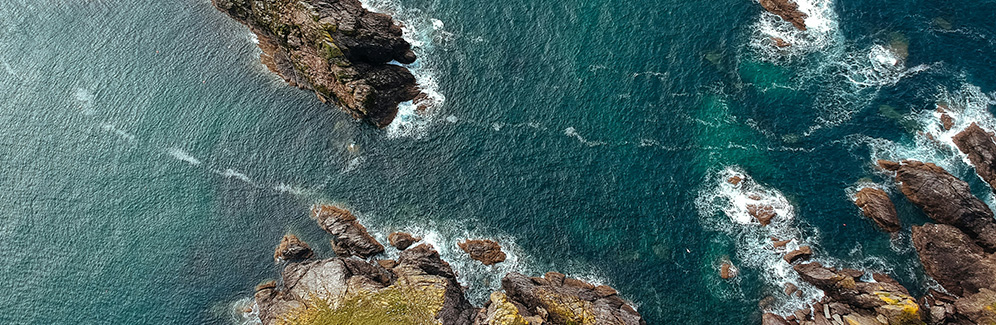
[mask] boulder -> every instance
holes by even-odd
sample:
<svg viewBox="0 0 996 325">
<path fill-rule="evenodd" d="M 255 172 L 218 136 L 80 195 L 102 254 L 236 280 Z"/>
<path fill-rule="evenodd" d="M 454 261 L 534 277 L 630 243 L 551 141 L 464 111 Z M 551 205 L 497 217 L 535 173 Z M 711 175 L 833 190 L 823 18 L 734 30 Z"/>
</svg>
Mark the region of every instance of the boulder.
<svg viewBox="0 0 996 325">
<path fill-rule="evenodd" d="M 567 278 L 561 285 L 541 278 L 533 278 L 513 272 L 506 275 L 502 280 L 502 287 L 505 294 L 515 305 L 520 306 L 520 315 L 525 316 L 534 316 L 525 311 L 532 311 L 543 310 L 539 314 L 545 314 L 544 318 L 550 324 L 646 324 L 638 312 L 630 305 L 617 295 L 615 290 L 606 286 L 595 286 L 579 280 Z M 584 285 L 572 285 L 579 282 Z"/>
<path fill-rule="evenodd" d="M 380 127 L 388 125 L 396 116 L 399 103 L 414 99 L 421 92 L 417 89 L 415 78 L 407 68 L 390 62 L 395 61 L 405 64 L 414 62 L 416 58 L 410 44 L 404 40 L 401 27 L 395 23 L 389 15 L 369 11 L 357 0 L 254 1 L 236 0 L 212 0 L 215 7 L 247 26 L 257 37 L 263 63 L 293 86 L 315 91 L 320 99 L 328 99 L 358 119 L 362 119 Z"/>
<path fill-rule="evenodd" d="M 347 210 L 330 205 L 317 205 L 312 210 L 312 215 L 317 221 L 320 227 L 333 236 L 331 243 L 332 248 L 336 255 L 344 257 L 355 256 L 366 258 L 384 252 L 384 247 L 371 236 L 365 227 L 358 222 L 356 217 Z"/>
<path fill-rule="evenodd" d="M 748 213 L 757 220 L 762 226 L 766 226 L 771 223 L 772 219 L 777 215 L 773 207 L 768 205 L 756 205 L 752 204 L 747 206 Z"/>
<path fill-rule="evenodd" d="M 947 131 L 951 129 L 954 125 L 954 123 L 953 119 L 949 115 L 945 113 L 940 116 L 940 120 L 942 124 L 943 130 Z M 975 124 L 974 122 L 973 125 Z"/>
<path fill-rule="evenodd" d="M 294 234 L 286 234 L 281 240 L 273 256 L 275 261 L 293 261 L 307 259 L 313 257 L 313 252 L 307 244 L 301 241 Z"/>
<path fill-rule="evenodd" d="M 759 0 L 759 2 L 765 10 L 780 17 L 784 20 L 790 23 L 798 29 L 804 31 L 808 28 L 805 24 L 806 14 L 798 10 L 798 5 L 792 0 Z"/>
<path fill-rule="evenodd" d="M 416 242 L 421 240 L 421 238 L 416 238 L 411 235 L 407 233 L 401 232 L 394 232 L 388 235 L 388 240 L 390 244 L 400 250 L 406 249 Z"/>
<path fill-rule="evenodd" d="M 490 240 L 468 240 L 457 244 L 464 251 L 469 254 L 472 259 L 477 260 L 486 265 L 492 265 L 504 261 L 506 258 L 506 254 L 502 251 L 500 246 L 497 242 Z"/>
<path fill-rule="evenodd" d="M 720 272 L 720 277 L 723 279 L 730 279 L 736 277 L 738 274 L 738 270 L 729 262 L 725 262 L 721 265 Z"/>
<path fill-rule="evenodd" d="M 953 137 L 953 141 L 961 152 L 965 153 L 970 161 L 974 166 L 977 174 L 996 192 L 996 135 L 983 129 L 977 123 L 973 123 L 964 130 Z"/>
<path fill-rule="evenodd" d="M 855 203 L 862 211 L 865 216 L 871 219 L 882 229 L 888 232 L 896 232 L 900 229 L 900 225 L 895 207 L 884 190 L 873 188 L 863 188 L 857 193 Z"/>
<path fill-rule="evenodd" d="M 982 288 L 996 289 L 996 258 L 988 254 L 965 234 L 953 226 L 933 224 L 912 227 L 912 239 L 915 247 L 926 272 L 949 292 L 961 296 L 979 292 Z"/>
<path fill-rule="evenodd" d="M 812 252 L 811 247 L 807 246 L 801 246 L 800 248 L 790 252 L 783 256 L 783 259 L 787 262 L 791 264 L 797 261 L 802 260 L 807 260 L 812 257 Z"/>
<path fill-rule="evenodd" d="M 996 221 L 993 217 L 993 213 L 985 203 L 973 196 L 967 183 L 953 176 L 942 168 L 931 163 L 924 163 L 910 160 L 904 161 L 896 173 L 896 179 L 900 184 L 900 189 L 910 201 L 921 208 L 929 217 L 938 222 L 954 226 L 976 240 L 978 244 L 989 252 L 996 251 Z"/>
</svg>

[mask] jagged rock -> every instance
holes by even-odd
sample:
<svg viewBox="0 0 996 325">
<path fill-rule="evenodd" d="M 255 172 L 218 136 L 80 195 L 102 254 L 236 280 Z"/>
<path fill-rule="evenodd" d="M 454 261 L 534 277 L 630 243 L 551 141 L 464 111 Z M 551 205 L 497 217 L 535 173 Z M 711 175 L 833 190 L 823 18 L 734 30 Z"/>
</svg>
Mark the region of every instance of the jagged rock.
<svg viewBox="0 0 996 325">
<path fill-rule="evenodd" d="M 994 191 L 996 191 L 996 137 L 992 132 L 988 132 L 980 127 L 978 124 L 973 122 L 970 126 L 953 137 L 953 141 L 959 149 L 959 150 L 967 155 L 970 162 L 974 165 L 976 172 L 983 180 L 987 182 Z"/>
<path fill-rule="evenodd" d="M 274 254 L 274 260 L 279 261 L 281 260 L 288 261 L 307 259 L 313 257 L 313 252 L 307 244 L 301 241 L 294 234 L 286 234 L 281 240 Z"/>
<path fill-rule="evenodd" d="M 785 295 L 789 296 L 796 292 L 798 289 L 798 288 L 795 284 L 791 283 L 786 283 L 783 291 L 785 294 Z"/>
<path fill-rule="evenodd" d="M 397 113 L 399 103 L 413 99 L 419 94 L 414 77 L 406 68 L 388 63 L 393 60 L 402 63 L 411 63 L 416 60 L 410 44 L 403 39 L 402 30 L 388 15 L 370 12 L 357 0 L 272 0 L 260 1 L 238 0 L 212 0 L 216 7 L 247 26 L 257 35 L 259 47 L 264 51 L 260 58 L 266 66 L 294 86 L 315 91 L 321 99 L 331 99 L 356 118 L 368 121 L 380 127 L 390 124 Z"/>
<path fill-rule="evenodd" d="M 473 307 L 464 296 L 462 288 L 456 279 L 456 275 L 448 263 L 442 260 L 438 252 L 433 249 L 431 245 L 423 244 L 402 252 L 398 260 L 398 265 L 392 270 L 400 280 L 417 287 L 433 287 L 437 291 L 441 292 L 443 300 L 442 306 L 436 317 L 445 324 L 469 324 L 477 313 L 478 309 Z"/>
<path fill-rule="evenodd" d="M 738 275 L 738 271 L 732 264 L 728 262 L 724 262 L 721 266 L 720 273 L 720 277 L 723 279 L 730 279 L 737 276 Z"/>
<path fill-rule="evenodd" d="M 942 126 L 945 131 L 949 130 L 954 126 L 954 122 L 952 118 L 947 114 L 945 113 L 940 116 L 940 121 L 942 122 Z"/>
<path fill-rule="evenodd" d="M 421 238 L 416 238 L 411 235 L 407 233 L 401 232 L 395 232 L 388 235 L 388 240 L 390 244 L 400 250 L 406 249 L 416 242 L 421 240 Z"/>
<path fill-rule="evenodd" d="M 784 318 L 778 315 L 771 313 L 764 313 L 762 316 L 762 325 L 789 325 L 789 322 Z"/>
<path fill-rule="evenodd" d="M 975 324 L 996 324 L 996 292 L 983 287 L 979 292 L 957 300 L 955 304 L 958 315 L 969 320 Z"/>
<path fill-rule="evenodd" d="M 775 248 L 781 248 L 786 247 L 787 244 L 792 241 L 792 239 L 782 240 L 777 240 L 777 238 L 772 238 L 773 242 L 772 247 Z"/>
<path fill-rule="evenodd" d="M 996 222 L 993 218 L 993 212 L 980 200 L 973 196 L 967 183 L 955 177 L 940 167 L 933 164 L 907 160 L 902 162 L 901 166 L 896 173 L 896 180 L 901 184 L 900 189 L 908 199 L 916 205 L 922 208 L 927 215 L 938 222 L 954 226 L 976 240 L 978 244 L 988 251 L 996 251 Z"/>
<path fill-rule="evenodd" d="M 468 240 L 457 244 L 460 248 L 470 255 L 471 258 L 479 261 L 486 265 L 492 265 L 504 261 L 506 258 L 506 254 L 502 251 L 500 246 L 497 242 L 490 240 Z"/>
<path fill-rule="evenodd" d="M 802 246 L 798 249 L 790 252 L 786 254 L 783 258 L 785 261 L 791 264 L 799 260 L 808 260 L 812 255 L 812 249 L 808 246 Z"/>
<path fill-rule="evenodd" d="M 727 180 L 730 184 L 734 185 L 738 185 L 743 179 L 739 176 L 736 175 L 731 177 Z"/>
<path fill-rule="evenodd" d="M 792 45 L 783 39 L 778 37 L 773 37 L 771 38 L 774 43 L 776 47 L 781 48 L 789 47 Z"/>
<path fill-rule="evenodd" d="M 546 320 L 551 324 L 646 324 L 640 314 L 617 295 L 614 289 L 604 286 L 596 286 L 586 283 L 580 286 L 570 284 L 583 281 L 565 279 L 563 284 L 559 285 L 543 278 L 533 278 L 514 272 L 506 275 L 502 280 L 502 287 L 510 300 L 524 307 L 520 309 L 520 315 L 533 316 L 524 312 L 541 309 L 546 312 Z"/>
<path fill-rule="evenodd" d="M 896 232 L 901 229 L 896 209 L 886 192 L 880 189 L 872 188 L 863 188 L 857 193 L 855 203 L 862 211 L 865 216 L 871 219 L 881 228 L 889 232 Z"/>
<path fill-rule="evenodd" d="M 759 0 L 760 3 L 767 11 L 780 17 L 784 20 L 792 24 L 798 29 L 803 31 L 807 29 L 805 22 L 807 15 L 799 10 L 797 4 L 792 0 Z"/>
<path fill-rule="evenodd" d="M 859 324 L 867 324 L 865 322 L 884 318 L 890 324 L 915 324 L 922 323 L 923 316 L 920 310 L 920 305 L 911 297 L 906 289 L 890 278 L 884 275 L 880 275 L 881 282 L 864 282 L 852 275 L 860 275 L 864 272 L 852 270 L 837 270 L 815 262 L 795 265 L 794 269 L 804 281 L 808 282 L 823 290 L 826 294 L 827 303 L 823 304 L 824 315 L 817 314 L 815 318 L 816 322 L 827 321 L 831 318 L 837 321 L 851 320 Z"/>
<path fill-rule="evenodd" d="M 892 171 L 897 171 L 901 167 L 901 163 L 885 160 L 880 160 L 882 159 L 878 160 L 877 160 L 876 164 L 881 168 L 885 170 Z"/>
<path fill-rule="evenodd" d="M 776 212 L 772 206 L 764 205 L 754 205 L 752 204 L 747 206 L 748 214 L 755 218 L 762 226 L 766 226 L 771 223 L 771 220 L 776 216 Z"/>
<path fill-rule="evenodd" d="M 331 205 L 319 205 L 312 208 L 312 215 L 317 221 L 320 227 L 330 234 L 334 236 L 331 242 L 332 248 L 336 255 L 344 257 L 353 256 L 357 256 L 365 258 L 382 253 L 385 248 L 371 236 L 370 236 L 365 227 L 358 222 L 356 217 L 348 211 Z"/>
<path fill-rule="evenodd" d="M 996 289 L 996 257 L 986 254 L 983 249 L 974 242 L 965 234 L 954 227 L 947 225 L 928 224 L 913 227 L 912 238 L 915 247 L 926 272 L 939 283 L 949 292 L 959 296 L 965 295 L 977 292 L 983 288 Z"/>
</svg>

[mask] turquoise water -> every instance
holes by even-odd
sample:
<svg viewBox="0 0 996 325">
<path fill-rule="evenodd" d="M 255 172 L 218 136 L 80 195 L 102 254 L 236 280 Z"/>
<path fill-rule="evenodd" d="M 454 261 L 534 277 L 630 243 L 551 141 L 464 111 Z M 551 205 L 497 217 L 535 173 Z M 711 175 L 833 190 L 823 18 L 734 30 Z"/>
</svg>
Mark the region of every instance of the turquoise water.
<svg viewBox="0 0 996 325">
<path fill-rule="evenodd" d="M 788 310 L 802 302 L 780 296 L 783 266 L 761 245 L 771 234 L 793 236 L 813 246 L 822 262 L 888 272 L 919 294 L 928 282 L 908 240 L 908 225 L 926 221 L 871 164 L 873 158 L 934 160 L 966 180 L 992 205 L 989 191 L 958 156 L 918 132 L 938 132 L 931 112 L 939 100 L 965 111 L 957 119 L 996 127 L 991 111 L 996 84 L 992 54 L 996 52 L 996 2 L 807 1 L 818 14 L 809 33 L 786 32 L 751 1 L 694 2 L 665 0 L 646 2 L 379 0 L 366 4 L 396 15 L 406 26 L 421 58 L 413 68 L 442 104 L 428 117 L 404 116 L 387 130 L 376 130 L 326 106 L 310 94 L 287 86 L 258 63 L 258 51 L 248 30 L 202 1 L 182 0 L 163 2 L 5 0 L 0 9 L 0 165 L 3 169 L 0 234 L 3 324 L 90 323 L 239 323 L 238 308 L 258 282 L 278 275 L 270 253 L 285 231 L 297 233 L 323 256 L 332 256 L 325 237 L 305 212 L 315 202 L 339 203 L 353 209 L 379 238 L 399 228 L 428 237 L 455 266 L 478 304 L 508 270 L 539 274 L 551 269 L 614 286 L 652 323 L 758 323 L 760 299 L 776 295 L 775 309 Z M 790 218 L 769 229 L 737 223 L 736 193 L 723 186 L 723 178 L 732 172 L 750 175 L 765 199 L 778 204 Z M 861 181 L 890 189 L 907 229 L 893 239 L 862 218 L 847 196 Z M 498 237 L 510 252 L 510 261 L 492 268 L 469 262 L 453 245 L 465 237 Z M 742 270 L 730 283 L 718 278 L 718 262 L 726 257 Z M 796 45 L 783 54 L 770 49 L 766 32 L 784 36 Z M 906 61 L 893 65 L 901 46 L 908 43 Z"/>
</svg>

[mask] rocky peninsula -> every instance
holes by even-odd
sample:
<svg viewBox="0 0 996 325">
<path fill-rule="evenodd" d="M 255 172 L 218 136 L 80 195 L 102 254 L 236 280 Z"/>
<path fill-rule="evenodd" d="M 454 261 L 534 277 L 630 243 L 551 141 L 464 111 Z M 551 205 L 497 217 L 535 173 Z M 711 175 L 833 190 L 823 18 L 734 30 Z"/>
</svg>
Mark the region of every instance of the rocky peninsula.
<svg viewBox="0 0 996 325">
<path fill-rule="evenodd" d="M 533 277 L 517 273 L 506 274 L 501 282 L 501 290 L 492 292 L 489 300 L 481 307 L 473 306 L 467 299 L 454 271 L 430 244 L 422 244 L 409 248 L 398 243 L 411 245 L 418 239 L 403 233 L 392 233 L 394 245 L 401 251 L 397 259 L 376 259 L 385 248 L 374 239 L 349 211 L 331 205 L 317 205 L 310 213 L 321 228 L 330 234 L 335 257 L 316 259 L 310 247 L 293 235 L 284 236 L 273 255 L 284 265 L 280 280 L 266 282 L 257 286 L 252 310 L 264 324 L 308 324 L 319 323 L 368 324 L 451 324 L 469 325 L 518 324 L 646 324 L 640 314 L 611 287 L 593 284 L 555 272 L 548 272 L 541 277 Z M 482 245 L 488 254 L 504 256 L 496 242 L 488 240 L 470 240 L 462 246 Z M 467 248 L 468 258 L 478 258 L 476 249 Z"/>
<path fill-rule="evenodd" d="M 355 118 L 365 120 L 381 128 L 390 124 L 397 114 L 399 103 L 415 99 L 420 93 L 413 75 L 407 68 L 393 62 L 409 64 L 417 60 L 410 44 L 402 38 L 402 29 L 389 15 L 371 12 L 364 8 L 358 0 L 211 0 L 216 7 L 247 26 L 258 38 L 258 46 L 262 49 L 261 60 L 266 66 L 293 86 L 314 91 L 323 102 L 331 102 L 349 113 Z"/>
</svg>

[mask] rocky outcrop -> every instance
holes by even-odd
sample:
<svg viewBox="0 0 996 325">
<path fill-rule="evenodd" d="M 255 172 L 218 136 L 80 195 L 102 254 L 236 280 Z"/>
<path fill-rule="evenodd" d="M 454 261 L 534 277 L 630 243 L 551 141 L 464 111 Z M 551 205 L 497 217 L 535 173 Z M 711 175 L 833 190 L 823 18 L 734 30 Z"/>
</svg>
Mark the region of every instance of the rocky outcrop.
<svg viewBox="0 0 996 325">
<path fill-rule="evenodd" d="M 787 262 L 791 264 L 801 260 L 807 260 L 812 257 L 812 251 L 810 246 L 801 246 L 800 248 L 792 251 L 783 256 L 783 259 Z"/>
<path fill-rule="evenodd" d="M 274 260 L 279 261 L 291 261 L 307 259 L 313 257 L 313 252 L 309 246 L 300 240 L 294 234 L 286 234 L 282 239 L 274 253 Z"/>
<path fill-rule="evenodd" d="M 896 171 L 896 179 L 900 184 L 900 189 L 911 202 L 923 209 L 926 214 L 937 222 L 954 226 L 976 240 L 977 243 L 989 252 L 996 251 L 996 221 L 991 210 L 980 200 L 973 196 L 967 183 L 955 177 L 940 167 L 933 164 L 907 160 L 902 162 Z"/>
<path fill-rule="evenodd" d="M 292 261 L 284 267 L 279 281 L 270 281 L 257 286 L 255 296 L 258 317 L 263 325 L 282 324 L 347 323 L 352 324 L 415 324 L 440 323 L 445 325 L 542 324 L 564 325 L 569 324 L 645 324 L 639 313 L 622 299 L 613 288 L 602 285 L 598 286 L 554 272 L 549 272 L 540 279 L 516 273 L 507 274 L 502 281 L 502 291 L 493 292 L 483 308 L 478 308 L 469 303 L 454 271 L 432 246 L 423 244 L 402 251 L 397 260 L 363 260 L 343 254 L 337 257 L 318 260 Z M 333 240 L 333 249 L 354 251 L 380 246 L 348 211 L 331 206 L 316 206 L 312 211 L 320 226 L 340 240 Z M 296 237 L 289 235 L 282 240 L 281 247 L 298 247 Z"/>
<path fill-rule="evenodd" d="M 862 211 L 865 216 L 871 219 L 882 229 L 888 232 L 896 232 L 900 230 L 900 225 L 895 207 L 884 190 L 873 188 L 863 188 L 857 193 L 855 203 Z"/>
<path fill-rule="evenodd" d="M 500 245 L 496 242 L 491 240 L 468 240 L 457 244 L 464 251 L 469 254 L 472 259 L 479 261 L 486 265 L 492 265 L 504 261 L 507 256 L 501 249 Z"/>
<path fill-rule="evenodd" d="M 803 280 L 824 291 L 826 296 L 823 301 L 814 305 L 812 318 L 818 325 L 822 321 L 829 325 L 831 319 L 846 324 L 922 324 L 923 315 L 920 306 L 904 287 L 886 275 L 876 273 L 874 282 L 861 281 L 862 271 L 849 269 L 840 270 L 814 262 L 795 265 L 794 269 Z"/>
<path fill-rule="evenodd" d="M 412 63 L 416 59 L 410 45 L 402 37 L 402 30 L 388 15 L 370 12 L 357 0 L 264 0 L 260 1 L 242 0 L 212 0 L 216 7 L 247 26 L 257 35 L 259 47 L 264 51 L 260 58 L 268 68 L 282 77 L 291 85 L 315 91 L 322 101 L 331 100 L 356 118 L 365 120 L 381 127 L 388 125 L 396 116 L 399 103 L 413 99 L 419 94 L 414 77 L 406 68 L 389 62 Z"/>
<path fill-rule="evenodd" d="M 953 141 L 959 149 L 959 150 L 967 155 L 970 162 L 974 165 L 976 172 L 983 180 L 987 182 L 994 191 L 996 191 L 996 137 L 992 132 L 988 132 L 975 123 L 973 123 L 964 130 L 953 137 Z"/>
<path fill-rule="evenodd" d="M 798 29 L 805 31 L 807 28 L 805 24 L 806 14 L 798 10 L 798 5 L 792 0 L 759 0 L 759 2 L 765 10 L 780 17 L 784 20 L 790 23 Z"/>
<path fill-rule="evenodd" d="M 415 238 L 410 234 L 402 232 L 394 232 L 388 235 L 388 240 L 390 245 L 400 250 L 404 250 L 411 246 L 414 243 L 421 240 L 421 238 Z"/>
<path fill-rule="evenodd" d="M 777 214 L 773 207 L 768 205 L 758 205 L 752 204 L 747 206 L 748 214 L 755 218 L 763 227 L 769 225 Z"/>
<path fill-rule="evenodd" d="M 338 255 L 343 257 L 354 256 L 366 258 L 384 252 L 384 247 L 370 235 L 365 227 L 358 222 L 356 217 L 352 213 L 347 210 L 330 205 L 317 205 L 312 210 L 312 215 L 317 221 L 320 227 L 333 236 L 331 243 L 333 251 Z"/>
<path fill-rule="evenodd" d="M 516 313 L 525 319 L 538 318 L 544 320 L 543 324 L 646 324 L 640 315 L 619 296 L 615 290 L 607 286 L 596 286 L 580 280 L 567 278 L 562 274 L 550 272 L 543 277 L 530 277 L 514 272 L 506 275 L 502 280 L 502 287 L 509 300 L 516 306 Z"/>
<path fill-rule="evenodd" d="M 939 283 L 949 292 L 959 296 L 978 292 L 983 288 L 996 289 L 996 257 L 987 253 L 970 238 L 955 227 L 946 225 L 926 224 L 928 225 L 913 227 L 912 238 L 915 247 L 926 272 Z"/>
</svg>

